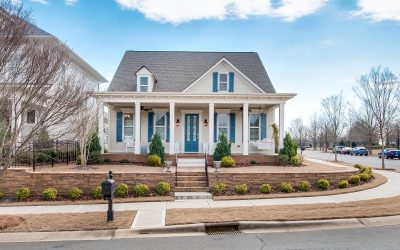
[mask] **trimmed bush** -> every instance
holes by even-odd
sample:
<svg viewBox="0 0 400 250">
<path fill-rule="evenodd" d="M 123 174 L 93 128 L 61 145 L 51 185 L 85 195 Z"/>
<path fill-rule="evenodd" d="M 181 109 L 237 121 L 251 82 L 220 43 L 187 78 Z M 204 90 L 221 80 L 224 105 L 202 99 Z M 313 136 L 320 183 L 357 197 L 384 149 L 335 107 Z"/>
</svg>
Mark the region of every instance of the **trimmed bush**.
<svg viewBox="0 0 400 250">
<path fill-rule="evenodd" d="M 300 166 L 302 163 L 301 159 L 297 156 L 295 156 L 289 159 L 289 164 L 295 166 Z"/>
<path fill-rule="evenodd" d="M 360 170 L 365 167 L 363 167 L 363 166 L 359 164 L 355 164 L 353 167 L 358 169 Z"/>
<path fill-rule="evenodd" d="M 356 185 L 358 185 L 360 182 L 360 177 L 357 175 L 352 175 L 354 176 L 350 176 L 348 180 L 349 182 L 350 183 Z"/>
<path fill-rule="evenodd" d="M 73 200 L 77 200 L 83 197 L 83 193 L 84 194 L 82 189 L 75 187 L 73 188 L 68 191 L 68 195 L 69 199 Z"/>
<path fill-rule="evenodd" d="M 252 165 L 256 165 L 257 163 L 257 161 L 255 160 L 250 160 L 250 164 Z"/>
<path fill-rule="evenodd" d="M 371 177 L 371 175 L 370 174 L 365 172 L 366 173 L 361 173 L 357 176 L 359 176 L 361 181 L 368 181 Z"/>
<path fill-rule="evenodd" d="M 19 201 L 22 201 L 27 199 L 31 197 L 31 192 L 29 188 L 23 188 L 19 189 L 16 193 L 16 196 Z"/>
<path fill-rule="evenodd" d="M 287 133 L 283 140 L 283 148 L 281 149 L 279 154 L 282 155 L 287 155 L 289 159 L 297 155 L 297 145 L 290 135 L 288 134 Z"/>
<path fill-rule="evenodd" d="M 302 192 L 307 192 L 311 190 L 311 185 L 308 181 L 304 181 L 302 182 L 301 182 L 299 186 L 299 190 Z"/>
<path fill-rule="evenodd" d="M 220 161 L 226 156 L 231 156 L 231 143 L 229 143 L 227 136 L 222 133 L 219 136 L 217 145 L 216 146 L 213 156 L 214 161 Z"/>
<path fill-rule="evenodd" d="M 111 162 L 112 164 L 112 160 L 108 158 L 104 158 L 104 163 L 110 164 Z"/>
<path fill-rule="evenodd" d="M 262 184 L 259 189 L 260 192 L 264 194 L 269 193 L 272 191 L 272 186 L 269 184 Z"/>
<path fill-rule="evenodd" d="M 92 197 L 95 199 L 99 199 L 103 197 L 102 190 L 101 186 L 96 186 L 98 187 L 94 187 L 91 191 Z"/>
<path fill-rule="evenodd" d="M 330 186 L 330 184 L 328 180 L 324 179 L 321 179 L 316 182 L 318 183 L 316 183 L 318 188 L 322 190 L 328 190 Z"/>
<path fill-rule="evenodd" d="M 247 193 L 248 192 L 248 188 L 247 184 L 239 184 L 235 186 L 235 192 L 238 194 L 243 195 Z"/>
<path fill-rule="evenodd" d="M 5 193 L 0 190 L 0 200 L 4 198 L 5 197 Z"/>
<path fill-rule="evenodd" d="M 151 142 L 149 146 L 149 155 L 156 155 L 160 157 L 161 161 L 161 163 L 164 163 L 165 157 L 165 150 L 163 145 L 162 144 L 161 137 L 159 133 L 155 133 L 152 138 Z"/>
<path fill-rule="evenodd" d="M 344 189 L 342 188 L 347 188 L 349 184 L 350 183 L 346 180 L 344 180 L 339 182 L 338 182 L 337 186 L 339 187 L 337 188 Z"/>
<path fill-rule="evenodd" d="M 49 201 L 50 200 L 55 200 L 57 197 L 57 193 L 58 195 L 57 189 L 53 188 L 47 188 L 42 191 L 42 199 L 45 200 Z"/>
<path fill-rule="evenodd" d="M 213 188 L 213 192 L 216 193 L 220 194 L 224 192 L 225 192 L 226 187 L 224 183 L 220 183 L 216 184 Z"/>
<path fill-rule="evenodd" d="M 287 182 L 282 182 L 280 186 L 280 191 L 286 193 L 290 193 L 294 192 L 294 188 L 292 187 L 291 183 Z"/>
<path fill-rule="evenodd" d="M 121 183 L 122 184 L 118 184 L 115 189 L 115 193 L 114 193 L 116 197 L 124 197 L 128 196 L 129 191 L 128 186 L 127 184 Z"/>
<path fill-rule="evenodd" d="M 147 164 L 151 166 L 159 166 L 163 165 L 161 163 L 161 158 L 157 155 L 148 155 L 147 160 Z"/>
<path fill-rule="evenodd" d="M 360 168 L 360 173 L 365 173 L 369 175 L 372 175 L 372 169 L 369 167 L 365 167 L 361 169 Z"/>
<path fill-rule="evenodd" d="M 167 195 L 171 190 L 170 184 L 164 181 L 160 181 L 156 186 L 156 192 L 161 195 Z"/>
<path fill-rule="evenodd" d="M 148 186 L 144 184 L 137 184 L 135 185 L 133 190 L 135 195 L 138 196 L 144 196 L 148 195 L 149 191 L 150 191 Z"/>
<path fill-rule="evenodd" d="M 122 159 L 121 158 L 120 163 L 125 164 L 130 162 L 126 159 Z"/>
<path fill-rule="evenodd" d="M 221 167 L 228 168 L 232 168 L 236 166 L 236 163 L 234 159 L 230 156 L 226 156 L 222 158 L 221 163 Z"/>
<path fill-rule="evenodd" d="M 279 156 L 278 163 L 281 166 L 285 166 L 289 165 L 289 156 L 284 154 L 280 154 Z"/>
</svg>

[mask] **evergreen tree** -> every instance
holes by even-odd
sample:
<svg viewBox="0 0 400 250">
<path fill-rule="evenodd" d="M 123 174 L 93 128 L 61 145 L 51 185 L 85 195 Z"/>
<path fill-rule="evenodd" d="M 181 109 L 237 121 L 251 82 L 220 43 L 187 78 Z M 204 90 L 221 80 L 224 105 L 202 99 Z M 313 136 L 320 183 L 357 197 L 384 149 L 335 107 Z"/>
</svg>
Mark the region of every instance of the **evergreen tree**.
<svg viewBox="0 0 400 250">
<path fill-rule="evenodd" d="M 156 132 L 153 136 L 152 140 L 149 147 L 149 155 L 157 155 L 161 158 L 161 162 L 164 163 L 165 157 L 165 150 L 163 144 L 162 146 L 161 136 L 157 133 Z"/>
<path fill-rule="evenodd" d="M 297 145 L 290 135 L 288 134 L 285 135 L 283 142 L 283 147 L 280 151 L 280 154 L 283 155 L 287 155 L 289 158 L 290 159 L 295 156 L 297 155 Z"/>
<path fill-rule="evenodd" d="M 228 139 L 222 132 L 219 137 L 219 139 L 215 149 L 213 157 L 215 161 L 220 161 L 223 157 L 227 156 L 231 156 L 231 143 L 229 143 Z"/>
</svg>

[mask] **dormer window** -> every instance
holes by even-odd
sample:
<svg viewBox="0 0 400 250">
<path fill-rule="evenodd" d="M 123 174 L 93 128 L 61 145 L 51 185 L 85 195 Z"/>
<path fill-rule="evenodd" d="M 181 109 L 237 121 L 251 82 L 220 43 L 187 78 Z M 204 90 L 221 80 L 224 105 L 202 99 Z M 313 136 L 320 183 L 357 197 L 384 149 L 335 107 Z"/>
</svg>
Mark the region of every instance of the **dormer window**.
<svg viewBox="0 0 400 250">
<path fill-rule="evenodd" d="M 219 76 L 219 91 L 226 92 L 228 91 L 228 74 L 226 73 L 220 73 Z"/>
<path fill-rule="evenodd" d="M 140 77 L 140 92 L 148 92 L 149 88 L 149 77 Z"/>
</svg>

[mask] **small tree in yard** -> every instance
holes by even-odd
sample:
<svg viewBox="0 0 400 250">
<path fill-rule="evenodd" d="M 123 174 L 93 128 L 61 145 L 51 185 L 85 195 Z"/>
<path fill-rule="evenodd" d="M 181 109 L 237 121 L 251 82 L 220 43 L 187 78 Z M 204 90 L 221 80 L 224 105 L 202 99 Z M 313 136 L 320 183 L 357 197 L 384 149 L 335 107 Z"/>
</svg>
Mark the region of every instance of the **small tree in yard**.
<svg viewBox="0 0 400 250">
<path fill-rule="evenodd" d="M 283 141 L 283 147 L 280 151 L 280 155 L 287 155 L 289 158 L 290 159 L 293 157 L 297 156 L 297 145 L 290 135 L 288 134 L 287 133 Z"/>
<path fill-rule="evenodd" d="M 279 131 L 278 126 L 274 123 L 272 124 L 273 132 L 273 136 L 275 148 L 275 153 L 278 153 L 279 149 Z"/>
<path fill-rule="evenodd" d="M 160 157 L 161 158 L 161 162 L 164 163 L 165 157 L 165 150 L 163 144 L 162 146 L 161 136 L 157 133 L 155 133 L 152 138 L 152 140 L 149 147 L 149 155 L 156 155 Z"/>
<path fill-rule="evenodd" d="M 213 157 L 214 159 L 214 161 L 220 161 L 223 157 L 227 156 L 231 156 L 231 142 L 230 144 L 227 138 L 224 134 L 225 133 L 221 133 L 219 136 L 219 139 L 215 149 Z"/>
</svg>

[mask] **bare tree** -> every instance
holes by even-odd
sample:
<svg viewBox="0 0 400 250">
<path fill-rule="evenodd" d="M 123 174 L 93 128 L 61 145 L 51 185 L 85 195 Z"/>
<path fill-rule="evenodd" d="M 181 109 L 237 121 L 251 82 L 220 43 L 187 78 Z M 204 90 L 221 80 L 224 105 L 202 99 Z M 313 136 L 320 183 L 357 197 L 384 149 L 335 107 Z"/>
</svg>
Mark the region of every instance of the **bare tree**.
<svg viewBox="0 0 400 250">
<path fill-rule="evenodd" d="M 381 144 L 381 152 L 383 156 L 384 146 L 385 132 L 391 120 L 393 120 L 399 107 L 399 93 L 400 93 L 398 77 L 394 74 L 393 74 L 389 68 L 376 67 L 371 69 L 369 73 L 360 77 L 358 81 L 358 86 L 353 88 L 355 93 L 360 99 L 365 107 L 369 109 L 377 124 L 378 131 Z M 384 157 L 382 157 L 382 169 L 385 169 Z"/>
<path fill-rule="evenodd" d="M 311 116 L 310 121 L 310 122 L 308 130 L 308 134 L 310 135 L 310 139 L 312 143 L 314 150 L 316 150 L 318 140 L 318 136 L 320 132 L 320 128 L 319 121 L 318 117 L 316 113 L 315 113 Z"/>
<path fill-rule="evenodd" d="M 295 119 L 291 122 L 291 126 L 289 130 L 293 137 L 298 143 L 301 149 L 302 147 L 304 142 L 306 130 L 306 128 L 304 124 L 302 119 L 300 117 Z M 301 151 L 302 153 L 302 150 Z"/>
<path fill-rule="evenodd" d="M 70 62 L 69 57 L 64 45 L 54 38 L 47 38 L 32 36 L 34 27 L 30 22 L 30 16 L 21 5 L 16 4 L 13 0 L 8 1 L 2 0 L 0 4 L 0 101 L 0 110 L 8 120 L 3 122 L 0 137 L 0 154 L 6 167 L 0 170 L 0 174 L 7 169 L 25 146 L 32 142 L 42 130 L 51 130 L 53 137 L 61 136 L 66 133 L 66 128 L 70 127 L 71 119 L 87 100 L 90 90 L 87 80 L 80 76 Z M 26 120 L 29 112 L 34 112 L 34 120 L 28 130 L 26 124 L 32 121 Z"/>
<path fill-rule="evenodd" d="M 353 131 L 352 127 L 353 128 L 355 128 L 353 133 L 357 133 L 356 137 L 366 142 L 368 148 L 370 153 L 372 153 L 372 145 L 376 140 L 377 123 L 369 108 L 362 107 L 357 110 L 351 109 L 350 108 L 350 113 L 354 120 L 355 121 L 352 126 L 349 127 L 352 128 L 348 131 Z"/>
<path fill-rule="evenodd" d="M 320 141 L 323 146 L 324 152 L 326 152 L 328 151 L 329 143 L 329 133 L 330 133 L 328 124 L 327 119 L 323 116 L 322 115 L 319 117 L 320 135 Z"/>
<path fill-rule="evenodd" d="M 333 95 L 326 98 L 321 101 L 321 105 L 323 109 L 324 116 L 326 117 L 326 122 L 332 137 L 333 142 L 337 145 L 338 139 L 341 135 L 344 129 L 345 113 L 346 108 L 345 105 L 345 100 L 341 92 L 339 95 Z M 337 161 L 337 154 L 335 150 L 335 161 Z"/>
</svg>

